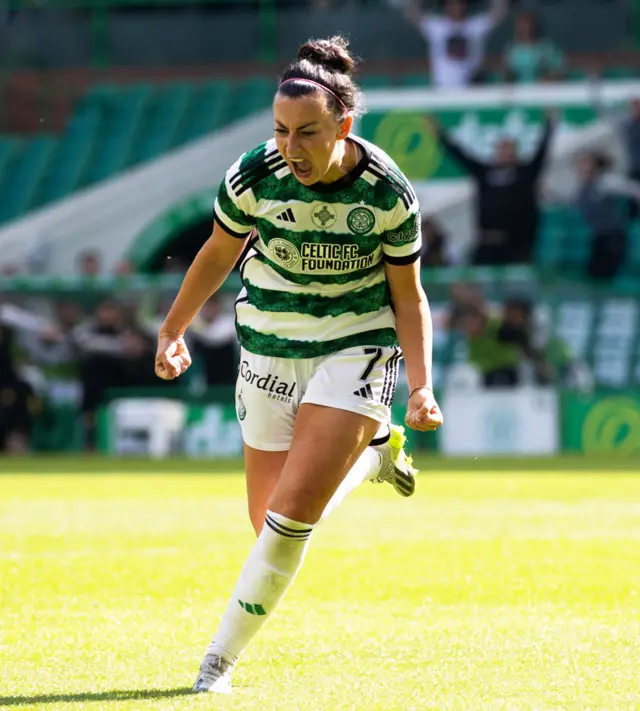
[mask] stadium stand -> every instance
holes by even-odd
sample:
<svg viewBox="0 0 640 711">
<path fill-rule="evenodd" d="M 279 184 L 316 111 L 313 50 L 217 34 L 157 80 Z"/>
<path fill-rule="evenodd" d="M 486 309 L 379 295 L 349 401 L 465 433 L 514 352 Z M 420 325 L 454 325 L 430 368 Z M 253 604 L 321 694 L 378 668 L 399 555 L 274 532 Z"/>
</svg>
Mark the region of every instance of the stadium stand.
<svg viewBox="0 0 640 711">
<path fill-rule="evenodd" d="M 0 185 L 11 185 L 0 194 L 0 223 L 10 220 L 33 208 L 40 207 L 70 194 L 76 190 L 110 178 L 127 168 L 131 168 L 252 114 L 268 106 L 271 100 L 272 83 L 263 77 L 252 77 L 233 85 L 227 80 L 213 80 L 202 82 L 172 82 L 160 86 L 147 83 L 131 85 L 94 85 L 80 98 L 60 136 L 43 136 L 24 141 L 17 137 L 5 136 L 0 141 Z"/>
<path fill-rule="evenodd" d="M 43 135 L 30 144 L 20 136 L 6 135 L 0 137 L 0 184 L 6 184 L 11 174 L 12 190 L 0 193 L 0 224 L 21 215 L 28 210 L 43 206 L 99 181 L 107 179 L 127 168 L 132 168 L 261 110 L 269 105 L 273 88 L 271 79 L 261 76 L 253 76 L 232 83 L 229 79 L 210 79 L 202 81 L 179 81 L 155 84 L 150 83 L 93 85 L 79 98 L 59 135 Z M 366 74 L 360 82 L 364 90 L 430 86 L 427 72 L 402 74 Z M 571 218 L 550 216 L 545 224 L 543 244 L 554 244 L 554 236 L 562 232 L 561 225 Z M 611 78 L 626 78 L 634 75 L 631 67 L 612 67 L 604 74 Z M 575 242 L 581 240 L 582 232 L 578 230 Z M 552 259 L 546 249 L 543 260 Z M 584 74 L 572 78 L 584 79 Z M 14 180 L 17 169 L 20 178 Z"/>
</svg>

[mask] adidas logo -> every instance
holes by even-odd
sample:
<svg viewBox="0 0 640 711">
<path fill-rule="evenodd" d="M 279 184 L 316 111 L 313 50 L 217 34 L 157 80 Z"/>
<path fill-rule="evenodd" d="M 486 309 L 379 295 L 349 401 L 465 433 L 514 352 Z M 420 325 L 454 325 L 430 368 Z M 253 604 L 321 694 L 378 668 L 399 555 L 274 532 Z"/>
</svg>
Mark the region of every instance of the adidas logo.
<svg viewBox="0 0 640 711">
<path fill-rule="evenodd" d="M 354 395 L 368 399 L 373 399 L 373 392 L 370 384 L 366 384 L 366 385 L 359 389 L 353 392 Z"/>
<path fill-rule="evenodd" d="M 291 208 L 288 208 L 284 211 L 275 217 L 276 219 L 281 220 L 286 222 L 290 222 L 294 223 L 296 222 L 294 214 Z"/>
</svg>

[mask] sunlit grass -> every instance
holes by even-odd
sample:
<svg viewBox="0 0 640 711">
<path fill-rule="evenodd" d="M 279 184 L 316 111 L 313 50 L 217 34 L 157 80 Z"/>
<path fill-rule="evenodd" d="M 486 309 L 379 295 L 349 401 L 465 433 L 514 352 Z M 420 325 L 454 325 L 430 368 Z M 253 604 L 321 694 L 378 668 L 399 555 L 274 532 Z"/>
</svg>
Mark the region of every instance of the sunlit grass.
<svg viewBox="0 0 640 711">
<path fill-rule="evenodd" d="M 455 473 L 423 476 L 415 497 L 403 501 L 387 486 L 366 485 L 315 532 L 307 562 L 285 600 L 241 660 L 234 675 L 235 695 L 229 698 L 189 695 L 202 655 L 253 540 L 247 517 L 243 480 L 239 475 L 27 474 L 0 476 L 0 707 L 49 711 L 85 709 L 172 709 L 420 711 L 570 711 L 640 710 L 640 477 L 616 472 L 573 473 Z"/>
</svg>

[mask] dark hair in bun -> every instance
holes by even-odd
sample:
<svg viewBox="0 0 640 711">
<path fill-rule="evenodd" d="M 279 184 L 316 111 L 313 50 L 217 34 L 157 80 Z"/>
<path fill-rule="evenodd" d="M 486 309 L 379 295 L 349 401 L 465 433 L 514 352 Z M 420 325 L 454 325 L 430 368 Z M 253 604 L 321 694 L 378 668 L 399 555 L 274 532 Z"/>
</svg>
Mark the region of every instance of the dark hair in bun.
<svg viewBox="0 0 640 711">
<path fill-rule="evenodd" d="M 300 47 L 296 60 L 287 66 L 280 79 L 280 83 L 294 79 L 308 80 L 325 87 L 328 104 L 338 118 L 344 118 L 347 111 L 358 116 L 361 112 L 360 92 L 351 75 L 358 61 L 348 52 L 348 41 L 343 36 L 335 36 L 330 38 L 309 40 Z M 295 98 L 323 90 L 311 84 L 291 81 L 279 88 L 279 93 Z"/>
<path fill-rule="evenodd" d="M 313 64 L 319 64 L 329 70 L 339 72 L 345 74 L 350 74 L 354 68 L 356 63 L 348 51 L 348 42 L 343 36 L 336 36 L 328 39 L 310 40 L 300 47 L 297 58 L 299 60 L 307 60 Z"/>
</svg>

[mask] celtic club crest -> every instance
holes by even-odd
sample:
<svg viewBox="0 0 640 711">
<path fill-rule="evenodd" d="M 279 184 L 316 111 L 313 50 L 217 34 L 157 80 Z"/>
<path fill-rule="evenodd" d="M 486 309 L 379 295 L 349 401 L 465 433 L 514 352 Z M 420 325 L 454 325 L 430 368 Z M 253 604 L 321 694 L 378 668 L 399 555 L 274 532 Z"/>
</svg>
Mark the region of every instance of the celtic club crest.
<svg viewBox="0 0 640 711">
<path fill-rule="evenodd" d="M 244 420 L 246 416 L 246 408 L 242 398 L 242 393 L 239 393 L 237 399 L 237 415 L 240 421 Z"/>
<path fill-rule="evenodd" d="M 315 207 L 312 212 L 312 219 L 315 225 L 320 228 L 326 229 L 334 225 L 337 220 L 337 213 L 334 207 L 328 204 L 322 204 Z"/>
<path fill-rule="evenodd" d="M 352 210 L 347 217 L 347 226 L 354 234 L 362 235 L 371 231 L 375 224 L 375 217 L 372 211 L 365 207 L 359 207 Z"/>
<path fill-rule="evenodd" d="M 287 268 L 291 268 L 297 264 L 300 259 L 300 255 L 296 247 L 290 242 L 281 238 L 271 239 L 268 245 L 268 249 L 274 261 L 283 267 Z"/>
</svg>

